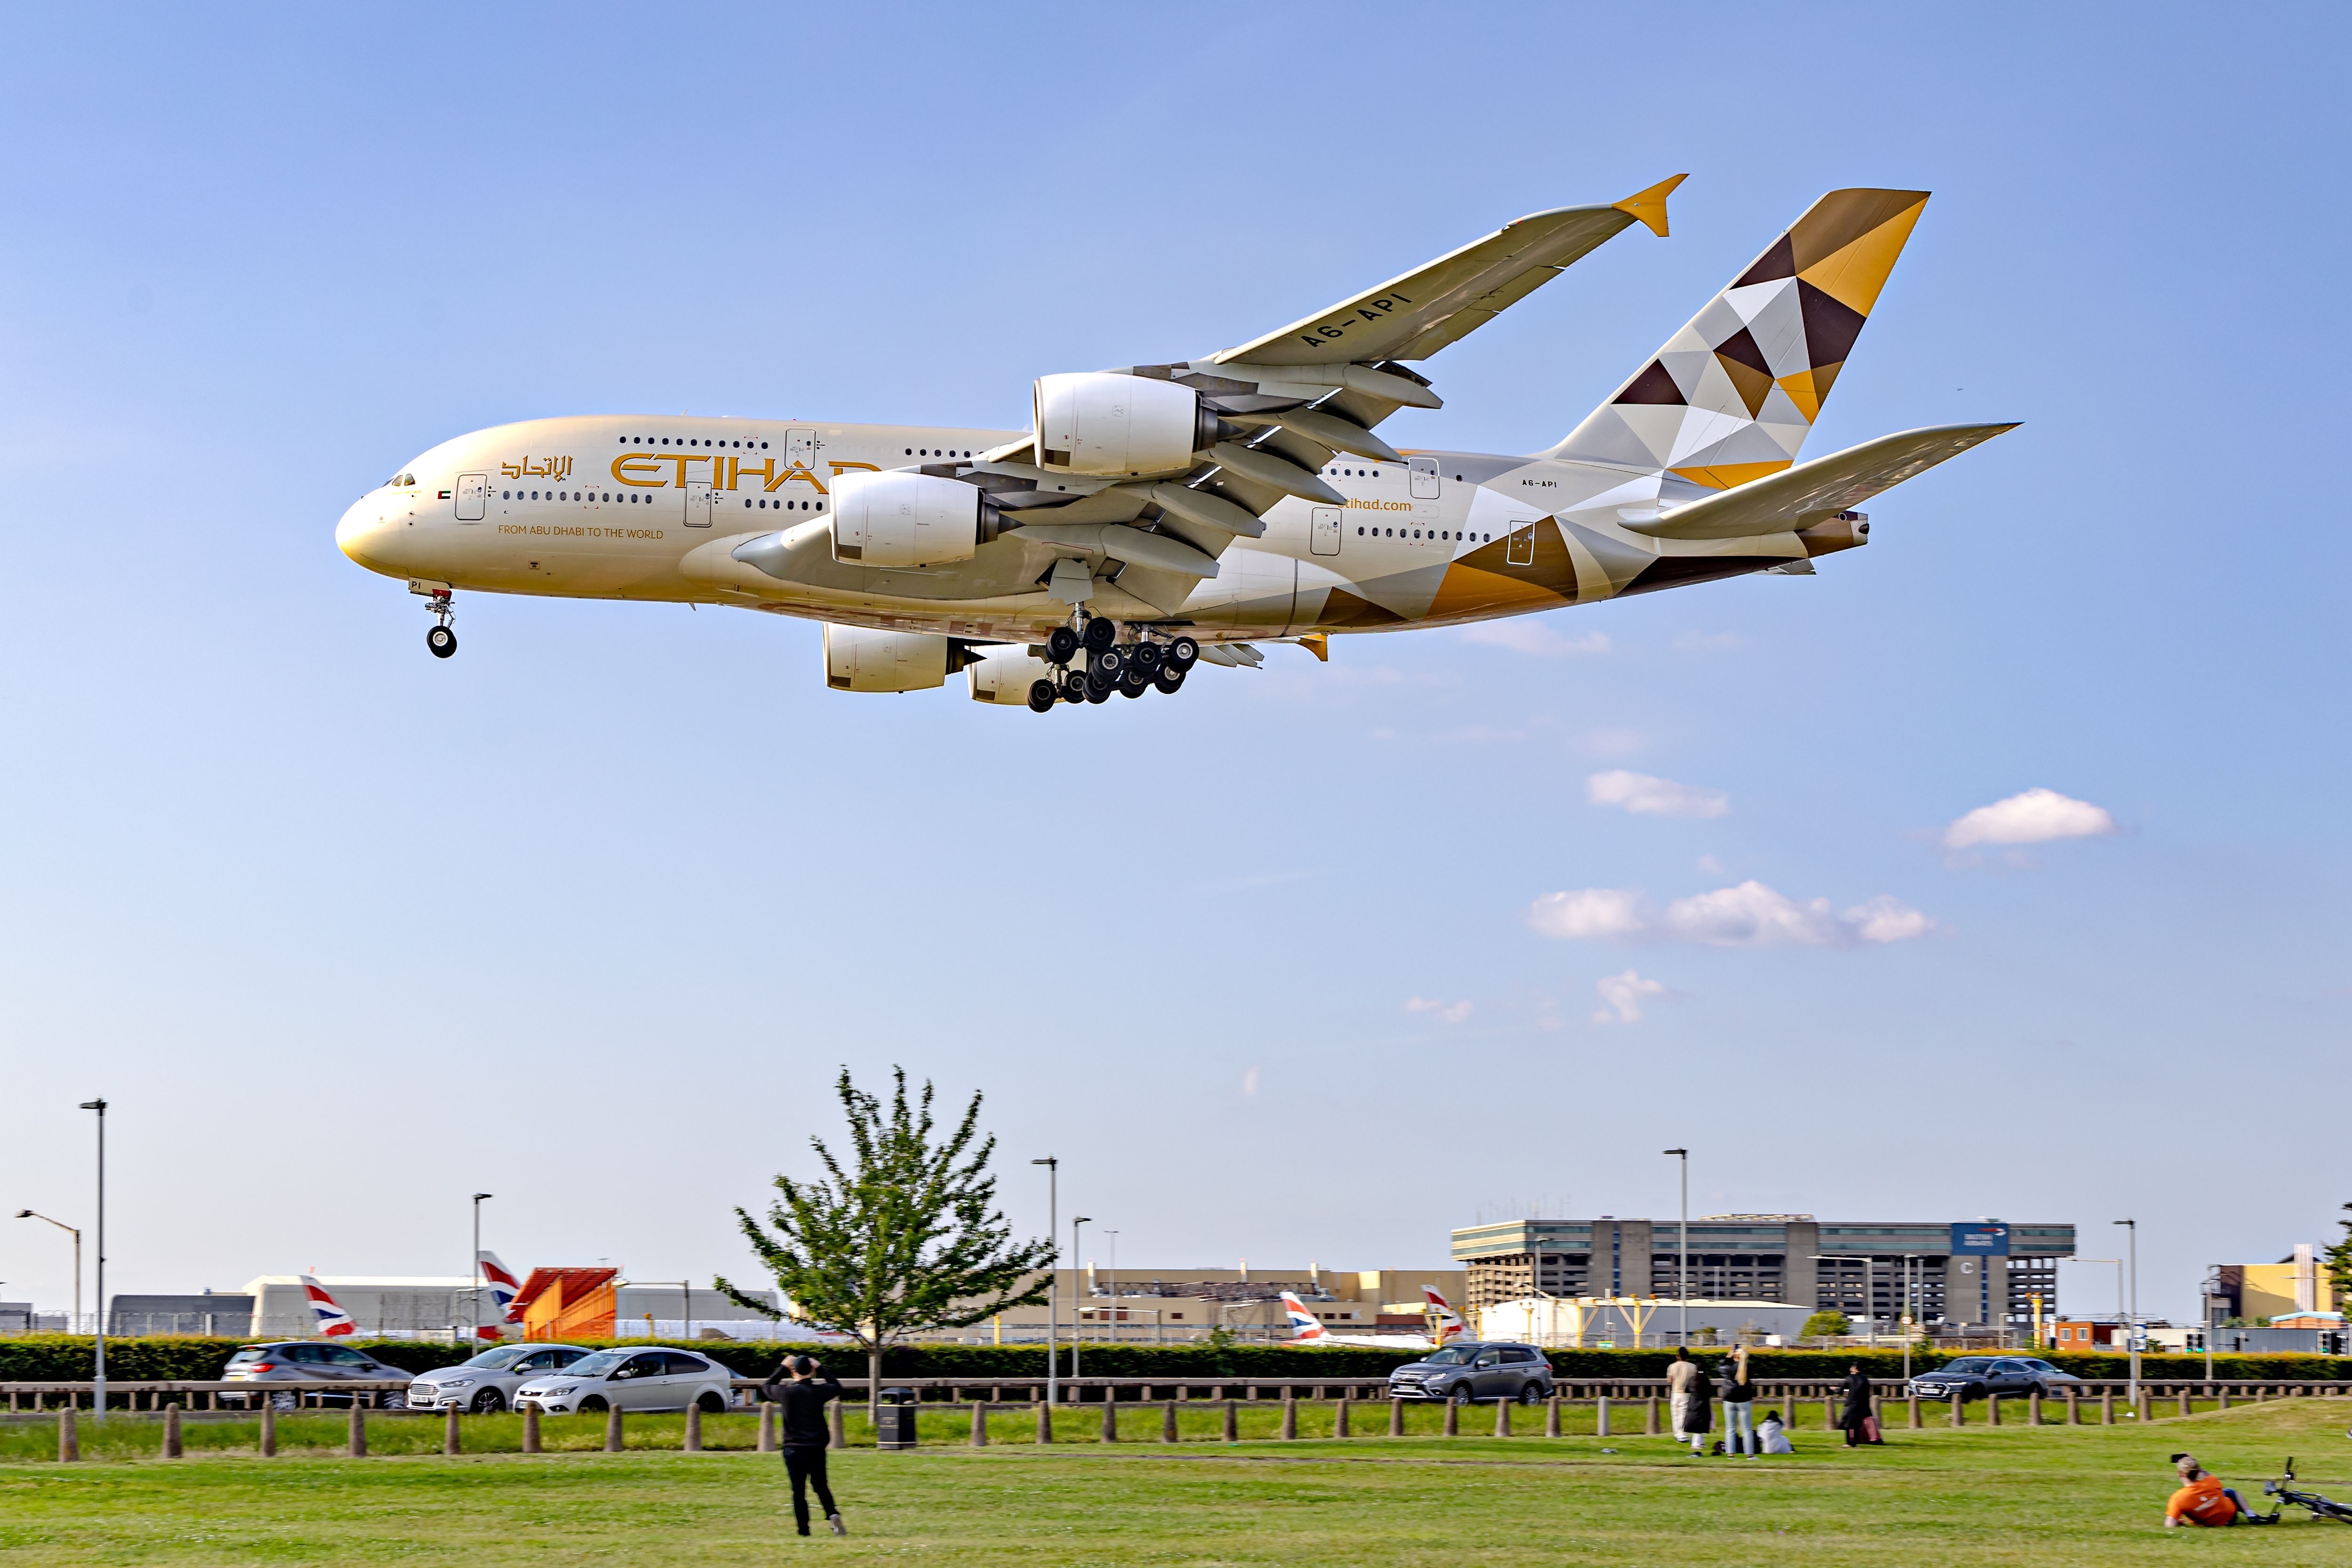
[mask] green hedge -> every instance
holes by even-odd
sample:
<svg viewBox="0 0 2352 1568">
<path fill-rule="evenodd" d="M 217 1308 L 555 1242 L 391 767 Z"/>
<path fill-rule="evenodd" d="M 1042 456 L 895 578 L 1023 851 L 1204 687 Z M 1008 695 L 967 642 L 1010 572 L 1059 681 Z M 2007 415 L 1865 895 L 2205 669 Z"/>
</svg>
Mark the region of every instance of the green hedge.
<svg viewBox="0 0 2352 1568">
<path fill-rule="evenodd" d="M 1349 1346 L 1307 1349 L 1238 1343 L 1225 1346 L 1129 1344 L 1082 1346 L 1081 1371 L 1090 1376 L 1154 1376 L 1196 1380 L 1374 1378 L 1419 1357 L 1414 1352 Z M 896 1347 L 885 1356 L 884 1376 L 1037 1379 L 1045 1375 L 1043 1346 L 919 1343 Z M 161 1336 L 109 1340 L 109 1377 L 119 1381 L 215 1380 L 242 1340 Z M 89 1377 L 92 1342 L 87 1336 L 37 1335 L 0 1339 L 0 1382 L 78 1381 Z M 667 1342 L 705 1353 L 742 1376 L 766 1376 L 789 1352 L 815 1354 L 837 1375 L 863 1377 L 866 1358 L 852 1347 L 738 1342 L 626 1340 L 583 1344 Z M 1856 1361 L 1874 1378 L 1900 1377 L 1904 1360 L 1899 1348 L 1869 1352 L 1756 1350 L 1750 1355 L 1750 1373 L 1764 1378 L 1836 1378 Z M 2226 1381 L 2333 1381 L 2352 1379 L 2352 1359 L 2278 1353 L 2216 1356 L 2213 1375 Z M 1548 1357 L 1562 1379 L 1663 1377 L 1672 1351 L 1554 1349 Z M 467 1359 L 478 1346 L 418 1341 L 358 1340 L 346 1342 L 404 1371 L 423 1372 Z M 2051 1352 L 2042 1359 L 2084 1378 L 2123 1378 L 2129 1363 L 2123 1354 Z M 2202 1379 L 2207 1372 L 2203 1355 L 2144 1355 L 2142 1376 L 2153 1379 Z M 1913 1370 L 1930 1370 L 1951 1357 L 1918 1353 Z M 1710 1369 L 1727 1352 L 1709 1346 L 1694 1352 Z M 1060 1364 L 1068 1372 L 1066 1345 Z"/>
</svg>

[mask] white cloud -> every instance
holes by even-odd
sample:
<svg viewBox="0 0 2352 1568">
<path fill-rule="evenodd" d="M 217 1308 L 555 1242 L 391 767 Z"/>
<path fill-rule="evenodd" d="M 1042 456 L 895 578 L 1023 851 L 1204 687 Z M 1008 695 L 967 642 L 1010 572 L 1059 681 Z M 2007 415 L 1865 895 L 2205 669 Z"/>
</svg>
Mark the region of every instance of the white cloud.
<svg viewBox="0 0 2352 1568">
<path fill-rule="evenodd" d="M 1244 1072 L 1241 1082 L 1241 1092 L 1245 1097 L 1255 1097 L 1259 1085 L 1261 1069 L 1254 1066 Z"/>
<path fill-rule="evenodd" d="M 2042 787 L 2036 787 L 1968 813 L 1950 824 L 1943 838 L 1947 849 L 1960 849 L 1983 845 L 2020 845 L 2113 834 L 2116 824 L 2107 810 Z"/>
<path fill-rule="evenodd" d="M 1668 994 L 1667 988 L 1661 983 L 1642 976 L 1630 968 L 1621 974 L 1604 977 L 1596 983 L 1596 990 L 1605 1005 L 1593 1015 L 1593 1021 L 1601 1024 L 1640 1022 L 1643 1017 L 1642 1005 L 1643 1002 Z"/>
<path fill-rule="evenodd" d="M 1405 1000 L 1403 1010 L 1412 1014 L 1433 1014 L 1448 1024 L 1460 1024 L 1475 1012 L 1475 1003 L 1467 999 L 1448 1003 L 1439 999 L 1416 996 Z"/>
<path fill-rule="evenodd" d="M 1910 940 L 1936 930 L 1933 920 L 1886 894 L 1839 911 L 1826 897 L 1798 901 L 1752 879 L 1737 885 L 1674 900 L 1662 910 L 1654 910 L 1638 890 L 1594 889 L 1542 895 L 1527 911 L 1531 925 L 1541 934 L 1565 939 L 1639 939 L 1687 942 L 1723 947 L 1851 947 Z"/>
<path fill-rule="evenodd" d="M 1698 858 L 1696 863 L 1696 868 L 1709 875 L 1720 875 L 1726 871 L 1725 863 L 1713 854 L 1704 854 Z"/>
<path fill-rule="evenodd" d="M 1709 818 L 1724 816 L 1729 808 L 1726 793 L 1623 770 L 1615 770 L 1589 775 L 1586 784 L 1588 800 L 1594 805 L 1620 805 L 1632 814 L 1691 818 Z"/>
<path fill-rule="evenodd" d="M 1474 624 L 1465 628 L 1462 636 L 1468 641 L 1507 648 L 1520 653 L 1549 657 L 1606 654 L 1612 651 L 1612 643 L 1605 632 L 1595 630 L 1576 637 L 1566 637 L 1549 625 L 1532 618 L 1517 617 Z"/>
<path fill-rule="evenodd" d="M 1633 936 L 1641 932 L 1645 925 L 1639 890 L 1591 889 L 1579 891 L 1548 893 L 1537 899 L 1528 912 L 1528 921 L 1539 933 L 1565 940 Z"/>
</svg>

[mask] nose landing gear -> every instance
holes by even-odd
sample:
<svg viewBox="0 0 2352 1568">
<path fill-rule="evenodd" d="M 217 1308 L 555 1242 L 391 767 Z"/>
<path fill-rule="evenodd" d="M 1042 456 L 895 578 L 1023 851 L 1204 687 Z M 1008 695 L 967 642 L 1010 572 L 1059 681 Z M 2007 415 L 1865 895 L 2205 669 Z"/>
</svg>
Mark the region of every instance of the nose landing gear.
<svg viewBox="0 0 2352 1568">
<path fill-rule="evenodd" d="M 436 658 L 446 659 L 457 651 L 457 641 L 450 624 L 454 615 L 451 592 L 446 589 L 437 589 L 428 595 L 428 610 L 436 618 L 436 624 L 426 634 L 427 649 Z"/>
</svg>

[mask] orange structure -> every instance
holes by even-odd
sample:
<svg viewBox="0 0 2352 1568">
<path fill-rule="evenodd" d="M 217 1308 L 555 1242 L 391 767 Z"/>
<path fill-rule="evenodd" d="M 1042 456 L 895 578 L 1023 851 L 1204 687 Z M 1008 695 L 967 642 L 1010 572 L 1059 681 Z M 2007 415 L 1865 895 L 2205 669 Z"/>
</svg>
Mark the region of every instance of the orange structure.
<svg viewBox="0 0 2352 1568">
<path fill-rule="evenodd" d="M 525 1340 L 609 1339 L 614 1336 L 618 1268 L 590 1266 L 586 1268 L 535 1268 L 520 1287 L 512 1309 L 520 1315 Z"/>
</svg>

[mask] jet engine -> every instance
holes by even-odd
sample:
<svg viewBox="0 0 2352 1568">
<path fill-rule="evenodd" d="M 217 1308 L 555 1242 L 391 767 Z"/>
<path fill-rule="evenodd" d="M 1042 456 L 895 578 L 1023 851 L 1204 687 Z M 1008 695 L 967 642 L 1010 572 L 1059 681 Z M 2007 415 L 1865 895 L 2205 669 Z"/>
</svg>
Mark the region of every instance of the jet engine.
<svg viewBox="0 0 2352 1568">
<path fill-rule="evenodd" d="M 961 667 L 967 657 L 952 638 L 943 636 L 877 630 L 829 624 L 823 626 L 823 647 L 826 683 L 831 689 L 861 692 L 904 692 L 941 687 L 950 672 Z"/>
<path fill-rule="evenodd" d="M 851 470 L 838 476 L 830 528 L 833 557 L 838 563 L 901 569 L 971 560 L 980 544 L 995 537 L 998 524 L 994 509 L 987 506 L 978 487 L 954 479 L 905 471 L 868 472 Z"/>
<path fill-rule="evenodd" d="M 973 700 L 990 704 L 1014 706 L 1031 705 L 1033 687 L 1041 679 L 1057 690 L 1066 671 L 1028 653 L 1024 647 L 1013 646 L 992 649 L 967 667 L 971 695 Z"/>
<path fill-rule="evenodd" d="M 1056 472 L 1112 478 L 1179 472 L 1192 467 L 1195 454 L 1214 445 L 1228 430 L 1193 389 L 1171 381 L 1108 373 L 1076 373 L 1041 376 L 1033 386 L 1034 426 L 1039 466 Z"/>
</svg>

